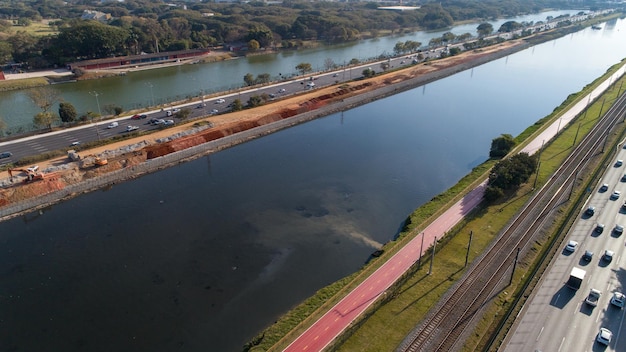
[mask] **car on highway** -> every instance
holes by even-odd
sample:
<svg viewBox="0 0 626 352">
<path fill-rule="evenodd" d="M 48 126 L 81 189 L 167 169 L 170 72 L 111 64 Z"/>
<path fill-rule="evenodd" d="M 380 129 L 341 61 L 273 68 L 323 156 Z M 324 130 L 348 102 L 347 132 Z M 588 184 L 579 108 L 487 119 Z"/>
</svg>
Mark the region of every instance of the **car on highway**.
<svg viewBox="0 0 626 352">
<path fill-rule="evenodd" d="M 8 158 L 12 156 L 13 154 L 10 152 L 3 152 L 1 153 L 0 154 L 0 159 Z"/>
<path fill-rule="evenodd" d="M 72 142 L 70 145 L 71 147 L 80 145 L 80 142 L 78 141 L 74 141 L 76 142 Z"/>
<path fill-rule="evenodd" d="M 595 232 L 600 233 L 602 233 L 604 231 L 605 225 L 601 223 L 599 223 L 596 225 Z"/>
<path fill-rule="evenodd" d="M 220 111 L 217 109 L 212 109 L 211 112 L 211 114 L 216 114 Z"/>
<path fill-rule="evenodd" d="M 225 103 L 225 99 L 219 98 L 221 99 L 217 99 L 215 102 L 216 104 L 220 104 Z"/>
<path fill-rule="evenodd" d="M 165 120 L 164 125 L 174 125 L 174 120 L 168 119 L 170 120 Z"/>
<path fill-rule="evenodd" d="M 172 111 L 174 114 L 179 112 L 182 110 L 179 108 L 174 108 Z"/>
<path fill-rule="evenodd" d="M 599 190 L 601 192 L 606 192 L 608 190 L 609 186 L 606 182 L 605 184 L 602 185 Z"/>
<path fill-rule="evenodd" d="M 126 132 L 129 132 L 134 131 L 139 129 L 139 127 L 137 126 L 128 125 L 126 128 Z"/>
<path fill-rule="evenodd" d="M 615 200 L 619 199 L 619 198 L 621 194 L 621 192 L 616 190 L 616 191 L 613 192 L 610 197 L 611 200 Z"/>
<path fill-rule="evenodd" d="M 111 129 L 119 126 L 119 123 L 117 122 L 113 122 L 111 123 L 106 127 L 109 129 Z"/>
<path fill-rule="evenodd" d="M 612 261 L 614 254 L 614 252 L 610 250 L 606 249 L 604 253 L 602 259 L 608 262 Z"/>
<path fill-rule="evenodd" d="M 610 301 L 611 304 L 617 307 L 622 308 L 623 308 L 626 302 L 626 296 L 622 293 L 618 291 L 615 291 Z"/>
<path fill-rule="evenodd" d="M 618 235 L 620 235 L 622 234 L 624 229 L 622 225 L 618 224 L 616 224 L 613 230 L 614 233 Z"/>
<path fill-rule="evenodd" d="M 589 216 L 593 216 L 595 213 L 595 208 L 594 206 L 590 206 L 586 209 L 585 214 Z"/>
<path fill-rule="evenodd" d="M 286 89 L 284 88 L 280 88 L 282 89 L 279 89 L 278 93 L 285 93 L 286 91 Z"/>
<path fill-rule="evenodd" d="M 132 116 L 131 119 L 135 120 L 140 119 L 144 119 L 148 117 L 146 114 L 136 114 Z"/>
<path fill-rule="evenodd" d="M 589 250 L 585 250 L 584 255 L 583 253 L 582 259 L 586 261 L 591 261 L 593 257 L 593 252 Z"/>
<path fill-rule="evenodd" d="M 569 252 L 574 252 L 576 249 L 578 245 L 578 242 L 573 240 L 570 240 L 566 246 L 565 245 L 565 250 Z"/>
<path fill-rule="evenodd" d="M 610 330 L 603 327 L 604 328 L 601 328 L 597 336 L 596 341 L 601 344 L 608 346 L 610 343 L 612 339 L 612 333 Z"/>
<path fill-rule="evenodd" d="M 623 164 L 623 160 L 620 159 L 616 161 L 615 166 L 618 167 L 622 166 Z"/>
</svg>

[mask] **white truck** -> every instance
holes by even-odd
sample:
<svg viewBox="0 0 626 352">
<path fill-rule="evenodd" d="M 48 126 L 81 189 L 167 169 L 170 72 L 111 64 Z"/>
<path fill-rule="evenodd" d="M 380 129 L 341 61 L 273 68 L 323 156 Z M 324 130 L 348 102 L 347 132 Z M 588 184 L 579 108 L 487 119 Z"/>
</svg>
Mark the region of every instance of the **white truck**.
<svg viewBox="0 0 626 352">
<path fill-rule="evenodd" d="M 585 298 L 585 303 L 593 307 L 596 307 L 600 298 L 602 293 L 599 290 L 592 288 L 589 293 L 586 299 Z"/>
<path fill-rule="evenodd" d="M 566 284 L 566 286 L 570 287 L 571 289 L 578 290 L 581 286 L 585 276 L 586 272 L 585 270 L 575 267 L 573 267 L 569 278 Z"/>
</svg>

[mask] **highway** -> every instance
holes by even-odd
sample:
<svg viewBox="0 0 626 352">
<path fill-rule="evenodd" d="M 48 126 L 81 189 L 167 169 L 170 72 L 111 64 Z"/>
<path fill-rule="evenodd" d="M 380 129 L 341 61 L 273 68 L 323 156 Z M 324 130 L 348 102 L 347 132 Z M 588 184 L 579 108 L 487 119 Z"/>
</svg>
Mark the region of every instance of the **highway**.
<svg viewBox="0 0 626 352">
<path fill-rule="evenodd" d="M 580 215 L 562 247 L 570 240 L 575 240 L 580 244 L 573 254 L 563 249 L 553 261 L 550 271 L 545 274 L 541 284 L 523 310 L 523 315 L 511 335 L 504 351 L 510 352 L 525 351 L 626 351 L 626 327 L 623 326 L 626 310 L 614 306 L 609 303 L 614 291 L 625 292 L 626 276 L 625 235 L 620 235 L 613 230 L 616 224 L 626 224 L 626 212 L 622 207 L 626 199 L 626 182 L 622 181 L 622 177 L 626 172 L 626 166 L 612 163 L 595 189 L 587 203 L 580 211 Z M 565 286 L 572 267 L 579 267 L 586 271 L 585 279 L 581 288 L 577 292 Z M 607 348 L 594 340 L 601 326 L 613 331 L 613 340 Z M 593 308 L 583 302 L 592 287 L 603 292 L 597 307 Z M 613 261 L 603 260 L 602 255 L 607 249 L 615 252 Z M 592 216 L 585 215 L 584 210 L 589 206 L 596 206 L 596 213 Z M 593 251 L 593 256 L 590 261 L 584 260 L 581 255 L 587 250 Z M 626 149 L 621 148 L 616 159 L 626 159 Z M 595 230 L 598 223 L 606 225 L 604 230 L 601 234 Z M 620 198 L 612 198 L 611 194 L 616 190 L 621 192 Z M 603 182 L 609 185 L 607 190 L 599 190 Z"/>
<path fill-rule="evenodd" d="M 253 96 L 266 94 L 270 100 L 277 100 L 307 91 L 317 89 L 342 82 L 351 81 L 362 76 L 363 70 L 370 68 L 377 72 L 382 71 L 380 64 L 387 61 L 391 68 L 405 67 L 412 64 L 412 59 L 403 56 L 351 67 L 335 71 L 318 74 L 310 75 L 273 84 L 244 90 L 239 92 L 218 96 L 214 96 L 209 99 L 200 98 L 196 101 L 138 113 L 148 115 L 142 119 L 132 119 L 132 115 L 109 119 L 75 127 L 0 143 L 0 153 L 9 152 L 13 155 L 8 158 L 0 159 L 0 165 L 14 162 L 24 157 L 37 155 L 50 151 L 62 149 L 77 149 L 71 144 L 77 142 L 82 144 L 119 135 L 127 134 L 127 126 L 134 126 L 138 127 L 137 131 L 148 131 L 162 129 L 161 125 L 150 124 L 150 119 L 174 119 L 175 123 L 181 123 L 182 121 L 166 115 L 167 110 L 187 108 L 192 112 L 184 122 L 197 118 L 231 112 L 231 104 L 238 98 L 244 105 Z M 431 52 L 424 52 L 423 55 L 432 58 L 440 54 L 444 48 L 439 48 Z M 113 128 L 106 128 L 113 121 L 118 122 L 118 126 Z M 310 82 L 314 83 L 314 87 L 309 87 Z"/>
</svg>

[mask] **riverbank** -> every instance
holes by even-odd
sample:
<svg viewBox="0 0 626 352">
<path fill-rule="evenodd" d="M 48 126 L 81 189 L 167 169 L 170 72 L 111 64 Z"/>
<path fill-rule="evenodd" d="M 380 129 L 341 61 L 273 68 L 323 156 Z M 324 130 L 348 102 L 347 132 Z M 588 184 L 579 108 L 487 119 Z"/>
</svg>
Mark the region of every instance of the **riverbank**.
<svg viewBox="0 0 626 352">
<path fill-rule="evenodd" d="M 257 108 L 208 117 L 203 120 L 211 123 L 213 128 L 181 139 L 172 136 L 192 129 L 196 121 L 152 134 L 90 150 L 81 151 L 82 155 L 113 156 L 116 162 L 97 169 L 82 170 L 77 163 L 72 164 L 65 156 L 39 163 L 40 169 L 52 176 L 36 182 L 21 183 L 27 175 L 11 180 L 6 172 L 0 174 L 0 183 L 11 185 L 0 190 L 0 219 L 16 216 L 32 209 L 43 207 L 79 193 L 86 192 L 198 157 L 316 118 L 348 109 L 410 89 L 511 54 L 531 46 L 524 40 L 517 39 L 504 42 L 484 48 L 463 52 L 458 55 L 426 62 L 373 77 L 314 90 L 286 99 L 269 103 Z M 127 155 L 129 150 L 127 145 L 142 145 L 141 151 L 132 150 L 132 155 Z M 120 173 L 117 178 L 103 175 L 127 169 L 133 171 Z M 158 157 L 167 156 L 167 162 L 155 161 Z M 78 185 L 88 181 L 90 186 Z"/>
</svg>

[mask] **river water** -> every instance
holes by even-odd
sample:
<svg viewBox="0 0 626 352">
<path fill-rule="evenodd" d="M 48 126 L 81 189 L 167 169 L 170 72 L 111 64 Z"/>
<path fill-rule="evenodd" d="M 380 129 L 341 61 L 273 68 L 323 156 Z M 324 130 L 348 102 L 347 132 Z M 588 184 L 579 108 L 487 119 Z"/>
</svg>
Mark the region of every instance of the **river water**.
<svg viewBox="0 0 626 352">
<path fill-rule="evenodd" d="M 0 350 L 125 351 L 238 351 L 251 337 L 320 288 L 358 270 L 376 246 L 393 238 L 408 213 L 455 183 L 487 157 L 491 139 L 504 132 L 515 135 L 553 110 L 571 93 L 576 92 L 626 56 L 626 20 L 618 20 L 604 25 L 602 30 L 587 29 L 421 87 L 338 114 L 319 119 L 202 158 L 69 200 L 53 207 L 0 224 Z"/>
<path fill-rule="evenodd" d="M 353 58 L 364 60 L 374 58 L 382 54 L 392 54 L 394 45 L 399 41 L 413 40 L 428 45 L 431 38 L 440 37 L 445 32 L 449 31 L 457 35 L 468 33 L 476 35 L 477 23 L 469 23 L 445 30 L 426 32 L 421 31 L 394 36 L 378 38 L 345 44 L 313 49 L 293 51 L 283 51 L 275 54 L 261 55 L 215 63 L 179 66 L 155 70 L 132 72 L 125 76 L 55 85 L 62 99 L 73 104 L 80 115 L 89 111 L 98 112 L 98 103 L 104 114 L 103 107 L 110 104 L 121 106 L 126 110 L 143 108 L 155 104 L 165 104 L 169 102 L 198 96 L 202 93 L 220 92 L 242 87 L 244 74 L 250 73 L 255 76 L 262 73 L 268 73 L 277 80 L 297 74 L 295 66 L 303 62 L 310 62 L 315 71 L 323 70 L 325 59 L 332 59 L 337 65 L 344 65 Z M 23 90 L 22 91 L 0 92 L 0 110 L 3 118 L 12 131 L 33 129 L 32 120 L 34 115 L 40 111 L 32 103 Z M 568 10 L 556 10 L 542 13 L 520 16 L 510 19 L 520 22 L 546 21 L 548 16 L 555 17 L 566 14 L 574 15 L 580 11 Z M 507 20 L 490 21 L 495 31 Z"/>
</svg>

